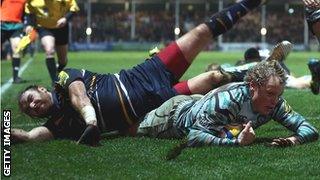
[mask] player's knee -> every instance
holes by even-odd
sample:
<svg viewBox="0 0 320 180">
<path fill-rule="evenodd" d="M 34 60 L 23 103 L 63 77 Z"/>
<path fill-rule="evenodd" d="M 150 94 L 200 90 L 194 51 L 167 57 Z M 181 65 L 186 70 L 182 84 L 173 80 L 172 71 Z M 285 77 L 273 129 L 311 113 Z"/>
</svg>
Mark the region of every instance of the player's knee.
<svg viewBox="0 0 320 180">
<path fill-rule="evenodd" d="M 49 57 L 53 57 L 55 52 L 54 47 L 46 47 L 44 48 L 45 50 L 46 56 Z"/>
<path fill-rule="evenodd" d="M 13 46 L 12 49 L 12 57 L 15 58 L 20 58 L 20 53 L 18 52 L 16 52 L 17 46 Z"/>
<path fill-rule="evenodd" d="M 215 70 L 208 72 L 209 73 L 208 76 L 209 78 L 207 79 L 211 82 L 208 83 L 213 84 L 220 84 L 222 82 L 223 78 L 223 76 L 219 70 Z"/>
<path fill-rule="evenodd" d="M 13 52 L 12 57 L 15 58 L 20 58 L 20 53 L 17 53 Z"/>
<path fill-rule="evenodd" d="M 211 35 L 211 32 L 209 28 L 206 24 L 200 24 L 199 26 L 195 27 L 195 31 L 193 32 L 195 32 L 195 36 L 198 37 L 204 37 L 209 38 L 206 36 Z"/>
</svg>

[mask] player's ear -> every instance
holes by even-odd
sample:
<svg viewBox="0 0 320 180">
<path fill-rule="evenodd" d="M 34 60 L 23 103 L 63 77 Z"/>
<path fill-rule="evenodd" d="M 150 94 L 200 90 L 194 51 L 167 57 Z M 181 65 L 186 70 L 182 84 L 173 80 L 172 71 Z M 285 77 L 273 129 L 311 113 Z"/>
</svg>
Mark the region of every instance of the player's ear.
<svg viewBox="0 0 320 180">
<path fill-rule="evenodd" d="M 250 81 L 249 84 L 249 89 L 252 93 L 254 91 L 255 87 L 256 86 L 254 82 Z"/>
</svg>

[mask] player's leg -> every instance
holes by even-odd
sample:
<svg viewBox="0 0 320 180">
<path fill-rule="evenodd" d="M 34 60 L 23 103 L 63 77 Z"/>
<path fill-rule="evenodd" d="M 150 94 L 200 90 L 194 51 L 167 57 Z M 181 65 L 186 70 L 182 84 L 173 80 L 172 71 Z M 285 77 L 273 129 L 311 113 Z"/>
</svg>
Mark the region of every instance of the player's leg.
<svg viewBox="0 0 320 180">
<path fill-rule="evenodd" d="M 317 38 L 320 44 L 320 8 L 316 9 L 308 8 L 307 7 L 305 11 L 306 13 L 306 19 L 308 23 L 309 29 Z"/>
<path fill-rule="evenodd" d="M 271 51 L 271 53 L 267 60 L 276 60 L 280 62 L 280 63 L 284 61 L 291 51 L 292 51 L 293 45 L 291 42 L 285 40 L 275 45 Z"/>
<path fill-rule="evenodd" d="M 179 95 L 172 98 L 163 103 L 160 107 L 150 112 L 144 117 L 137 130 L 137 136 L 147 136 L 157 138 L 181 138 L 185 136 L 184 131 L 186 127 L 177 124 L 177 114 L 179 110 L 179 105 L 183 103 L 192 102 L 200 99 L 203 96 L 197 95 L 187 96 L 183 95 Z M 185 125 L 184 123 L 181 124 Z"/>
<path fill-rule="evenodd" d="M 67 64 L 67 59 L 68 45 L 56 45 L 56 48 L 58 60 L 58 65 L 59 63 L 57 70 L 58 72 L 62 71 Z"/>
<path fill-rule="evenodd" d="M 13 83 L 21 83 L 22 81 L 18 74 L 19 72 L 21 59 L 20 55 L 21 54 L 16 52 L 16 49 L 21 39 L 19 35 L 15 36 L 12 36 L 12 38 L 10 38 L 11 47 L 12 51 L 12 60 L 13 76 Z"/>
<path fill-rule="evenodd" d="M 57 69 L 59 73 L 67 64 L 68 59 L 67 58 L 68 47 L 69 31 L 68 25 L 65 26 L 61 28 L 57 29 L 56 29 L 53 31 L 55 39 L 57 55 L 58 57 L 58 67 Z"/>
<path fill-rule="evenodd" d="M 318 59 L 310 59 L 308 63 L 308 66 L 311 73 L 312 78 L 312 82 L 311 82 L 310 86 L 312 93 L 316 95 L 320 93 L 320 60 Z"/>
<path fill-rule="evenodd" d="M 288 75 L 287 78 L 286 83 L 286 87 L 289 88 L 301 89 L 310 88 L 311 80 L 311 76 L 309 75 L 302 76 L 297 78 L 290 75 Z"/>
<path fill-rule="evenodd" d="M 235 66 L 226 68 L 223 68 L 219 67 L 219 69 L 203 73 L 186 81 L 181 82 L 176 84 L 174 87 L 179 93 L 180 94 L 205 94 L 211 90 L 218 87 L 226 84 L 232 82 L 242 82 L 246 73 L 249 69 L 257 64 L 257 62 L 252 62 L 254 63 L 250 63 L 239 66 Z"/>
<path fill-rule="evenodd" d="M 11 37 L 13 33 L 13 31 L 1 29 L 0 28 L 1 32 L 1 46 L 2 48 L 3 43 L 8 40 L 9 40 L 10 36 Z"/>
<path fill-rule="evenodd" d="M 230 67 L 222 68 L 222 73 L 223 77 L 224 77 L 222 82 L 220 82 L 222 79 L 216 76 L 215 74 L 214 79 L 216 81 L 211 81 L 212 88 L 213 87 L 215 87 L 223 85 L 229 82 L 239 82 L 243 81 L 244 77 L 249 69 L 257 64 L 257 62 L 251 62 L 253 63 L 248 63 L 238 66 L 234 66 Z M 286 71 L 288 73 L 290 72 L 283 62 L 284 60 L 288 55 L 291 51 L 293 46 L 289 41 L 283 41 L 274 46 L 271 55 L 267 60 L 269 60 L 274 59 L 279 61 L 281 65 Z M 196 85 L 189 85 L 192 86 L 198 86 L 195 84 L 201 84 L 201 80 L 197 80 L 199 81 L 190 82 L 190 84 L 193 83 Z M 219 84 L 216 84 L 218 80 Z M 199 90 L 199 85 L 198 88 Z"/>
<path fill-rule="evenodd" d="M 245 0 L 231 6 L 220 12 L 216 13 L 212 16 L 208 22 L 201 24 L 171 44 L 160 52 L 158 56 L 172 73 L 174 74 L 177 79 L 179 79 L 187 69 L 199 52 L 210 42 L 213 37 L 216 37 L 226 32 L 243 16 L 253 9 L 260 5 L 261 0 Z"/>
<path fill-rule="evenodd" d="M 179 94 L 183 94 L 187 95 L 194 94 L 205 94 L 211 90 L 215 88 L 230 82 L 231 77 L 226 74 L 222 73 L 223 72 L 219 70 L 216 70 L 212 71 L 206 72 L 189 79 L 190 80 L 180 82 L 173 86 L 177 90 L 178 90 Z"/>
<path fill-rule="evenodd" d="M 46 64 L 50 77 L 53 83 L 56 79 L 56 75 L 57 71 L 55 60 L 55 39 L 53 35 L 49 30 L 42 28 L 41 28 L 38 30 L 42 45 L 46 55 Z"/>
</svg>

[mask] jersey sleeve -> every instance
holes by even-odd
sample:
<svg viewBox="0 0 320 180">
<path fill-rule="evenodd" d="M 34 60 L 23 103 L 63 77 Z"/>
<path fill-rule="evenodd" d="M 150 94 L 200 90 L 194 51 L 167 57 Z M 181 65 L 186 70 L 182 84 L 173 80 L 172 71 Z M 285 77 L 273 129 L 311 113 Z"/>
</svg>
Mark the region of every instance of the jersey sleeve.
<svg viewBox="0 0 320 180">
<path fill-rule="evenodd" d="M 75 0 L 70 0 L 70 5 L 69 3 L 70 7 L 69 11 L 72 12 L 78 12 L 80 10 Z"/>
<path fill-rule="evenodd" d="M 53 120 L 49 119 L 51 120 L 49 120 L 44 124 L 42 125 L 45 127 L 52 133 L 55 139 L 60 138 L 62 137 L 60 137 L 61 133 L 59 136 L 59 132 L 58 127 L 54 124 Z"/>
<path fill-rule="evenodd" d="M 198 146 L 211 145 L 227 145 L 231 146 L 238 145 L 239 143 L 237 139 L 233 139 L 223 138 L 217 137 L 218 133 L 213 133 L 209 131 L 205 130 L 208 129 L 204 127 L 199 124 L 196 125 L 189 129 L 190 130 L 187 137 L 188 141 L 188 145 L 194 147 Z"/>
<path fill-rule="evenodd" d="M 62 71 L 58 74 L 58 77 L 57 84 L 62 87 L 62 88 L 68 92 L 68 88 L 71 83 L 77 80 L 85 81 L 83 79 L 82 71 L 75 69 L 66 69 Z"/>
<path fill-rule="evenodd" d="M 64 116 L 59 119 L 52 118 L 47 121 L 43 126 L 49 129 L 49 130 L 53 135 L 55 139 L 63 139 L 78 140 L 85 129 L 86 128 L 86 124 L 82 119 L 77 116 L 70 117 L 68 116 Z M 58 120 L 58 124 L 57 122 Z"/>
<path fill-rule="evenodd" d="M 31 10 L 32 8 L 29 2 L 27 2 L 26 1 L 24 10 L 26 14 L 31 14 L 32 13 Z"/>
<path fill-rule="evenodd" d="M 299 137 L 298 138 L 300 143 L 303 143 L 313 141 L 318 139 L 319 135 L 317 129 L 314 127 L 308 122 L 306 120 L 303 116 L 293 110 L 286 100 L 282 99 L 281 99 L 278 104 L 277 103 L 276 109 L 273 115 L 273 119 L 278 122 L 291 131 L 295 133 L 295 136 Z"/>
</svg>

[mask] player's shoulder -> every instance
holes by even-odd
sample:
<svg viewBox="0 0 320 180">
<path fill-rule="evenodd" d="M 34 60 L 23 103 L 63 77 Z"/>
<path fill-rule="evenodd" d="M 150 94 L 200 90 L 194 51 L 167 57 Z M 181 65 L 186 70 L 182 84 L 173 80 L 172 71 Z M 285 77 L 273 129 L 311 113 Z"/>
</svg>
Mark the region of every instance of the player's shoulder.
<svg viewBox="0 0 320 180">
<path fill-rule="evenodd" d="M 57 83 L 63 87 L 68 87 L 69 84 L 74 81 L 78 79 L 82 80 L 85 72 L 82 70 L 71 68 L 67 68 L 59 72 L 58 77 Z"/>
<path fill-rule="evenodd" d="M 219 93 L 220 92 L 226 92 L 234 94 L 242 93 L 243 94 L 247 94 L 248 92 L 248 83 L 244 82 L 231 82 L 233 83 L 229 83 L 213 90 L 213 92 Z"/>
<path fill-rule="evenodd" d="M 245 101 L 250 99 L 250 93 L 248 83 L 242 82 L 233 82 L 220 87 L 214 90 L 213 89 L 213 93 L 217 95 L 219 99 L 220 98 L 227 98 L 234 102 L 240 102 Z"/>
<path fill-rule="evenodd" d="M 280 97 L 278 102 L 275 107 L 273 112 L 273 116 L 277 116 L 283 114 L 289 114 L 293 112 L 293 109 L 292 108 L 286 100 L 282 97 Z"/>
</svg>

